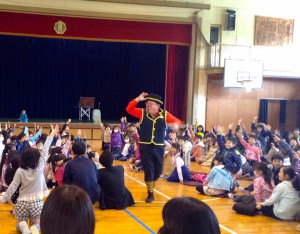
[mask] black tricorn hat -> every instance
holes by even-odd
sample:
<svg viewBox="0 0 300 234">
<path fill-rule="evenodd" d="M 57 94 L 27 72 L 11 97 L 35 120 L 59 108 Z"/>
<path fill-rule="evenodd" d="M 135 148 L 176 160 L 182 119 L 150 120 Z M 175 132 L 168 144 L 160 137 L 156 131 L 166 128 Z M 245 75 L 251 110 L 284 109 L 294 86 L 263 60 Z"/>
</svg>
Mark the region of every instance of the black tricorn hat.
<svg viewBox="0 0 300 234">
<path fill-rule="evenodd" d="M 145 100 L 153 101 L 159 104 L 163 105 L 162 97 L 156 94 L 152 93 L 149 94 L 149 95 L 145 97 Z"/>
</svg>

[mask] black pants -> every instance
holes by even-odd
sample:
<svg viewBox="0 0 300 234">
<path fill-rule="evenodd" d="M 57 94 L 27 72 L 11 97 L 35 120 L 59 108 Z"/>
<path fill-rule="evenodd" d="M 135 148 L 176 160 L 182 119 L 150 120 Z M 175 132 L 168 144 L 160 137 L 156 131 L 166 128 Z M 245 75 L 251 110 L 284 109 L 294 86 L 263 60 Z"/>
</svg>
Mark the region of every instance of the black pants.
<svg viewBox="0 0 300 234">
<path fill-rule="evenodd" d="M 163 161 L 163 157 L 164 151 L 163 146 L 159 146 L 152 144 L 146 145 L 148 144 L 140 144 L 140 151 L 141 159 L 144 170 L 144 180 L 147 181 L 155 181 L 159 178 L 162 173 Z"/>
<path fill-rule="evenodd" d="M 261 211 L 263 214 L 263 215 L 277 219 L 279 219 L 279 218 L 275 216 L 273 209 L 273 205 L 271 206 L 263 206 L 261 207 Z"/>
</svg>

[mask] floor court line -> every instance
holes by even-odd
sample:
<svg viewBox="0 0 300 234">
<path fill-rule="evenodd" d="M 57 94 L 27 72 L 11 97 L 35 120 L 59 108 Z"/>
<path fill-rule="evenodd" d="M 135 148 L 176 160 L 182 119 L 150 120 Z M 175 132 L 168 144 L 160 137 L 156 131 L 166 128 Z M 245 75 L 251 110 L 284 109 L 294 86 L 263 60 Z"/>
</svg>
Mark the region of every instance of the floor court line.
<svg viewBox="0 0 300 234">
<path fill-rule="evenodd" d="M 146 184 L 132 177 L 125 173 L 125 177 L 126 176 L 131 179 L 142 185 L 146 187 Z M 221 228 L 232 234 L 237 234 L 237 233 L 224 226 L 220 224 L 219 223 L 220 228 Z M 154 190 L 155 192 L 163 196 L 168 199 L 172 199 L 170 197 L 160 192 L 155 189 Z M 207 201 L 218 200 L 221 198 L 213 198 L 209 199 L 204 199 L 200 201 L 206 202 Z"/>
<path fill-rule="evenodd" d="M 157 233 L 155 232 L 144 223 L 129 211 L 126 209 L 123 210 L 136 221 L 142 226 L 150 232 L 150 233 L 155 234 Z"/>
<path fill-rule="evenodd" d="M 222 198 L 213 198 L 209 199 L 204 199 L 200 201 L 206 201 L 204 202 L 211 201 L 218 200 Z"/>
<path fill-rule="evenodd" d="M 150 203 L 159 204 L 164 204 L 167 202 L 165 201 L 154 201 Z M 144 199 L 143 201 L 137 201 L 135 200 L 136 203 L 145 203 Z"/>
<path fill-rule="evenodd" d="M 146 184 L 130 176 L 125 173 L 125 177 L 126 176 L 140 184 L 146 187 Z M 170 200 L 172 198 L 155 189 L 154 190 L 155 192 Z"/>
</svg>

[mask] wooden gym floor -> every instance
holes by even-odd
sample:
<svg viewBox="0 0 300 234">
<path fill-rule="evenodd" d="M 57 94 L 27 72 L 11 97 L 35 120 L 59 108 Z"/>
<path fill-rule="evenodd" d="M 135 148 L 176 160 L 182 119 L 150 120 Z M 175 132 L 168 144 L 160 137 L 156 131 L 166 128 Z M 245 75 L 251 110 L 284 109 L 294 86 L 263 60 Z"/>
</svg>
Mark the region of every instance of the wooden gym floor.
<svg viewBox="0 0 300 234">
<path fill-rule="evenodd" d="M 219 221 L 222 233 L 275 233 L 277 234 L 296 233 L 296 222 L 279 221 L 260 215 L 254 217 L 239 215 L 232 210 L 233 201 L 229 199 L 205 196 L 198 193 L 193 186 L 187 186 L 176 183 L 170 183 L 161 178 L 155 183 L 155 201 L 149 204 L 144 202 L 146 195 L 146 188 L 143 179 L 143 172 L 136 172 L 130 170 L 128 162 L 123 162 L 115 161 L 114 165 L 123 165 L 125 169 L 125 179 L 127 188 L 131 191 L 137 204 L 124 210 L 109 210 L 101 211 L 96 203 L 94 207 L 96 218 L 96 226 L 95 233 L 135 234 L 139 234 L 156 233 L 162 225 L 162 221 L 161 214 L 164 204 L 170 199 L 177 196 L 191 196 L 201 200 L 210 205 L 216 214 Z M 9 211 L 12 205 L 6 204 L 0 204 L 0 234 L 15 234 L 15 219 Z M 208 172 L 208 168 L 200 166 L 193 162 L 190 170 L 204 172 Z M 240 179 L 240 183 L 243 187 L 251 182 Z"/>
</svg>

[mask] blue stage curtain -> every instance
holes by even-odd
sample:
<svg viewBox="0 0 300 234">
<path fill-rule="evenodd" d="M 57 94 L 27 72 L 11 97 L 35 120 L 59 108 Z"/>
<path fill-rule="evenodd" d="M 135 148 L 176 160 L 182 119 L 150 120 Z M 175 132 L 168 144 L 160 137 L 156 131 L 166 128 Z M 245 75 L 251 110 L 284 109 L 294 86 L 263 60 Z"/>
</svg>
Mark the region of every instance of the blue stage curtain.
<svg viewBox="0 0 300 234">
<path fill-rule="evenodd" d="M 279 126 L 280 130 L 285 130 L 286 116 L 286 112 L 287 100 L 280 100 L 280 105 L 279 120 Z"/>
<path fill-rule="evenodd" d="M 95 109 L 100 101 L 103 120 L 118 120 L 126 114 L 125 108 L 129 101 L 139 95 L 142 91 L 157 93 L 164 97 L 165 89 L 166 45 L 156 44 L 149 44 L 71 40 L 28 37 L 7 36 L 1 35 L 0 40 L 1 51 L 0 56 L 0 98 L 0 118 L 18 118 L 22 108 L 26 108 L 29 118 L 78 118 L 78 107 L 79 97 L 96 97 Z"/>
<path fill-rule="evenodd" d="M 267 125 L 268 121 L 268 99 L 260 99 L 259 114 L 259 122 L 266 123 Z"/>
</svg>

